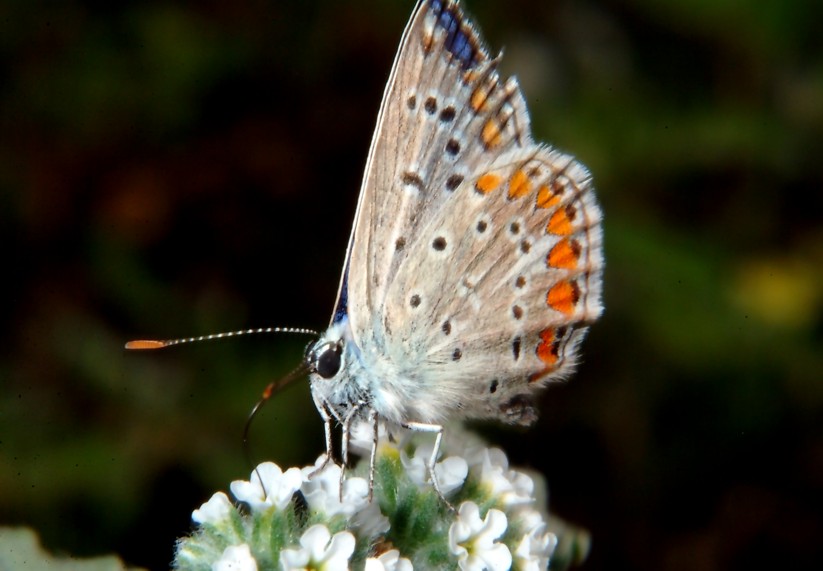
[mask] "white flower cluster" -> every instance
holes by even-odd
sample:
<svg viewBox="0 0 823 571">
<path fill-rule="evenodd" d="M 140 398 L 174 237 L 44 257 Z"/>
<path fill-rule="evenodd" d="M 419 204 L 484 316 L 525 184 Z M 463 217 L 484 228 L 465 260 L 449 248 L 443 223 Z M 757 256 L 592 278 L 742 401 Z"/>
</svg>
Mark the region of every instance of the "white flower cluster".
<svg viewBox="0 0 823 571">
<path fill-rule="evenodd" d="M 374 501 L 369 501 L 368 481 L 361 476 L 369 467 L 360 464 L 344 481 L 340 497 L 340 467 L 332 464 L 311 476 L 321 464 L 322 456 L 314 466 L 281 470 L 275 463 L 263 463 L 253 472 L 249 481 L 234 481 L 230 491 L 245 508 L 238 508 L 220 491 L 192 514 L 198 528 L 193 535 L 180 541 L 175 561 L 176 569 L 249 570 L 278 567 L 283 570 L 343 570 L 351 567 L 373 571 L 410 571 L 415 568 L 505 571 L 511 569 L 527 571 L 546 570 L 558 540 L 535 505 L 535 485 L 532 477 L 509 468 L 505 454 L 500 449 L 488 448 L 461 431 L 452 430 L 444 441 L 443 458 L 434 468 L 441 488 L 458 509 L 453 513 L 433 490 L 427 467 L 433 445 L 417 437 L 379 439 Z M 351 449 L 369 449 L 372 430 L 354 429 Z"/>
<path fill-rule="evenodd" d="M 488 448 L 481 442 L 473 441 L 466 435 L 458 432 L 458 441 L 447 440 L 446 448 L 462 450 L 462 456 L 447 457 L 436 465 L 435 471 L 441 487 L 446 494 L 462 486 L 468 478 L 477 483 L 481 491 L 482 505 L 489 507 L 483 519 L 479 505 L 470 499 L 459 505 L 456 518 L 449 528 L 449 547 L 452 554 L 457 556 L 459 568 L 463 570 L 490 571 L 514 569 L 526 571 L 546 570 L 557 541 L 556 536 L 548 530 L 542 514 L 535 507 L 535 483 L 529 475 L 508 468 L 508 459 L 503 451 L 497 448 Z M 425 462 L 432 452 L 432 445 L 423 445 L 416 449 L 412 459 L 401 451 L 401 458 L 410 478 L 418 484 L 431 482 L 425 471 Z M 421 481 L 421 466 L 425 480 Z"/>
<path fill-rule="evenodd" d="M 312 569 L 322 569 L 326 571 L 342 571 L 348 569 L 350 559 L 355 549 L 355 533 L 363 531 L 370 536 L 376 536 L 389 529 L 388 519 L 381 514 L 377 505 L 368 501 L 368 483 L 364 478 L 352 477 L 344 479 L 341 502 L 339 487 L 341 467 L 331 464 L 312 478 L 308 477 L 321 465 L 322 455 L 315 465 L 301 469 L 291 468 L 283 472 L 275 463 L 267 462 L 259 465 L 251 475 L 250 481 L 233 481 L 230 488 L 235 498 L 247 506 L 252 514 L 263 515 L 282 512 L 290 506 L 297 491 L 301 492 L 312 516 L 323 518 L 343 517 L 352 531 L 340 531 L 332 535 L 325 524 L 313 524 L 301 534 L 297 547 L 282 549 L 279 554 L 280 566 L 284 571 Z M 201 525 L 216 528 L 229 523 L 236 510 L 224 492 L 217 492 L 192 515 L 193 522 Z M 211 568 L 222 571 L 255 571 L 259 568 L 247 542 L 226 547 Z M 391 558 L 391 550 L 377 558 L 369 559 L 370 569 L 403 570 L 412 568 L 406 559 Z M 178 567 L 185 568 L 187 560 L 193 563 L 198 553 L 186 551 L 185 541 L 180 544 L 177 556 Z"/>
</svg>

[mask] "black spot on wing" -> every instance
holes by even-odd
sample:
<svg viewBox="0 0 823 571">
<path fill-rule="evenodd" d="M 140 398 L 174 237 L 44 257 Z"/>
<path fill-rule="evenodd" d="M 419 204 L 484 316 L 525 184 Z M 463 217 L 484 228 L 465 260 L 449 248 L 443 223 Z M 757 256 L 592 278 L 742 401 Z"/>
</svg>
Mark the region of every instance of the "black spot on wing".
<svg viewBox="0 0 823 571">
<path fill-rule="evenodd" d="M 416 173 L 409 171 L 402 174 L 401 179 L 402 184 L 415 188 L 419 191 L 423 191 L 425 187 L 424 183 L 421 177 Z"/>
<path fill-rule="evenodd" d="M 516 337 L 512 343 L 512 350 L 514 359 L 516 362 L 519 358 L 521 349 L 521 337 Z"/>
</svg>

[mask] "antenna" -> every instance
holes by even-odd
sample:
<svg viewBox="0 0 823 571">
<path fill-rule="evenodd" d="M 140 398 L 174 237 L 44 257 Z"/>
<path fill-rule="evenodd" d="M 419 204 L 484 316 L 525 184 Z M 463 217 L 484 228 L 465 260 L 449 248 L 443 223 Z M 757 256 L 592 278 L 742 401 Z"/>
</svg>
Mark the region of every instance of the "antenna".
<svg viewBox="0 0 823 571">
<path fill-rule="evenodd" d="M 164 340 L 131 340 L 124 345 L 127 350 L 153 350 L 178 345 L 249 335 L 275 333 L 290 333 L 305 334 L 319 337 L 319 332 L 305 328 L 277 327 L 265 327 L 219 333 L 193 337 Z M 251 423 L 262 406 L 277 392 L 309 371 L 308 365 L 304 362 L 279 381 L 271 382 L 264 390 L 261 397 L 252 410 L 244 426 L 243 433 L 243 445 L 247 463 L 252 466 L 263 488 L 264 496 L 268 497 L 268 492 L 256 466 L 252 460 L 249 436 Z"/>
<path fill-rule="evenodd" d="M 239 336 L 259 334 L 278 333 L 292 333 L 312 335 L 318 337 L 319 333 L 313 330 L 304 328 L 278 327 L 266 327 L 264 328 L 257 328 L 192 337 L 166 340 L 136 340 L 130 341 L 125 344 L 125 348 L 129 350 L 151 350 L 164 348 L 172 346 L 234 337 Z"/>
</svg>

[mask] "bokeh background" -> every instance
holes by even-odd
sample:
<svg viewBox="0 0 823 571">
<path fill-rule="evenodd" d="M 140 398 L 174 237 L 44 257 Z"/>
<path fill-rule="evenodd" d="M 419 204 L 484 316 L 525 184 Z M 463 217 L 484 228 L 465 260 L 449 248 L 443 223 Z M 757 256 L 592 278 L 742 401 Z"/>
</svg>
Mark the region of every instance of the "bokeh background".
<svg viewBox="0 0 823 571">
<path fill-rule="evenodd" d="M 301 359 L 306 338 L 273 335 L 144 354 L 126 354 L 122 342 L 135 337 L 173 337 L 268 325 L 325 327 L 331 313 L 365 159 L 382 91 L 412 0 L 224 1 L 196 3 L 5 0 L 0 6 L 0 237 L 4 292 L 0 312 L 0 523 L 35 527 L 51 550 L 81 555 L 117 552 L 131 564 L 157 569 L 168 566 L 175 538 L 189 531 L 190 511 L 232 480 L 249 476 L 240 437 L 246 416 L 266 383 L 287 373 Z M 815 0 L 756 2 L 726 0 L 472 1 L 467 4 L 494 51 L 506 47 L 505 70 L 518 74 L 531 109 L 534 135 L 578 156 L 593 172 L 606 218 L 606 312 L 585 343 L 583 364 L 574 379 L 545 392 L 539 426 L 525 433 L 484 426 L 479 430 L 508 451 L 514 463 L 539 469 L 549 480 L 551 511 L 590 530 L 594 544 L 586 569 L 818 569 L 823 567 L 823 39 L 823 4 Z M 298 383 L 266 406 L 251 430 L 254 457 L 293 466 L 310 463 L 322 449 L 322 431 L 305 383 Z"/>
</svg>

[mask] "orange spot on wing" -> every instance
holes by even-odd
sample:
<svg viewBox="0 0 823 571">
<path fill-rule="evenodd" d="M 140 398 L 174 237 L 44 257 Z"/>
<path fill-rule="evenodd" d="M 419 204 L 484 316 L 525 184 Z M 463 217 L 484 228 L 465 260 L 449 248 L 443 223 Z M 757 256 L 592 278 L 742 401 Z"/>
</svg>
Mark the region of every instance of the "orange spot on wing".
<svg viewBox="0 0 823 571">
<path fill-rule="evenodd" d="M 486 194 L 495 190 L 500 186 L 502 179 L 498 174 L 492 173 L 486 173 L 478 178 L 475 184 L 475 189 L 482 194 Z"/>
<path fill-rule="evenodd" d="M 463 77 L 463 82 L 466 86 L 476 81 L 479 75 L 475 70 L 471 69 L 464 72 Z"/>
<path fill-rule="evenodd" d="M 548 365 L 554 365 L 558 359 L 558 347 L 554 329 L 545 329 L 539 333 L 541 341 L 537 346 L 536 353 L 539 359 L 544 363 Z"/>
<path fill-rule="evenodd" d="M 536 349 L 536 353 L 538 357 L 545 366 L 540 370 L 530 375 L 528 379 L 530 383 L 535 383 L 550 374 L 556 370 L 558 361 L 560 360 L 560 347 L 565 328 L 561 328 L 557 330 L 549 328 L 540 332 L 539 335 L 541 340 Z"/>
<path fill-rule="evenodd" d="M 497 147 L 502 141 L 501 131 L 496 119 L 488 119 L 482 128 L 481 137 L 484 144 L 487 148 Z"/>
<path fill-rule="evenodd" d="M 566 236 L 572 234 L 572 220 L 574 217 L 575 211 L 573 207 L 567 206 L 568 207 L 557 210 L 552 216 L 547 226 L 546 231 L 552 234 Z"/>
<path fill-rule="evenodd" d="M 470 105 L 475 112 L 479 112 L 485 108 L 489 94 L 489 90 L 487 86 L 481 85 L 474 90 L 470 98 Z"/>
<path fill-rule="evenodd" d="M 574 312 L 574 308 L 579 299 L 579 287 L 576 283 L 567 281 L 561 281 L 550 288 L 547 295 L 547 303 L 552 309 L 570 316 Z"/>
<path fill-rule="evenodd" d="M 543 209 L 549 208 L 560 202 L 560 196 L 551 191 L 548 186 L 544 185 L 539 188 L 537 195 L 536 207 Z"/>
<path fill-rule="evenodd" d="M 512 177 L 509 185 L 508 198 L 513 199 L 520 198 L 527 195 L 531 192 L 531 181 L 524 171 L 520 170 L 517 170 Z"/>
<path fill-rule="evenodd" d="M 547 257 L 547 266 L 559 269 L 567 269 L 571 270 L 576 269 L 581 250 L 580 244 L 575 240 L 570 240 L 566 237 L 560 241 L 552 248 Z"/>
</svg>

